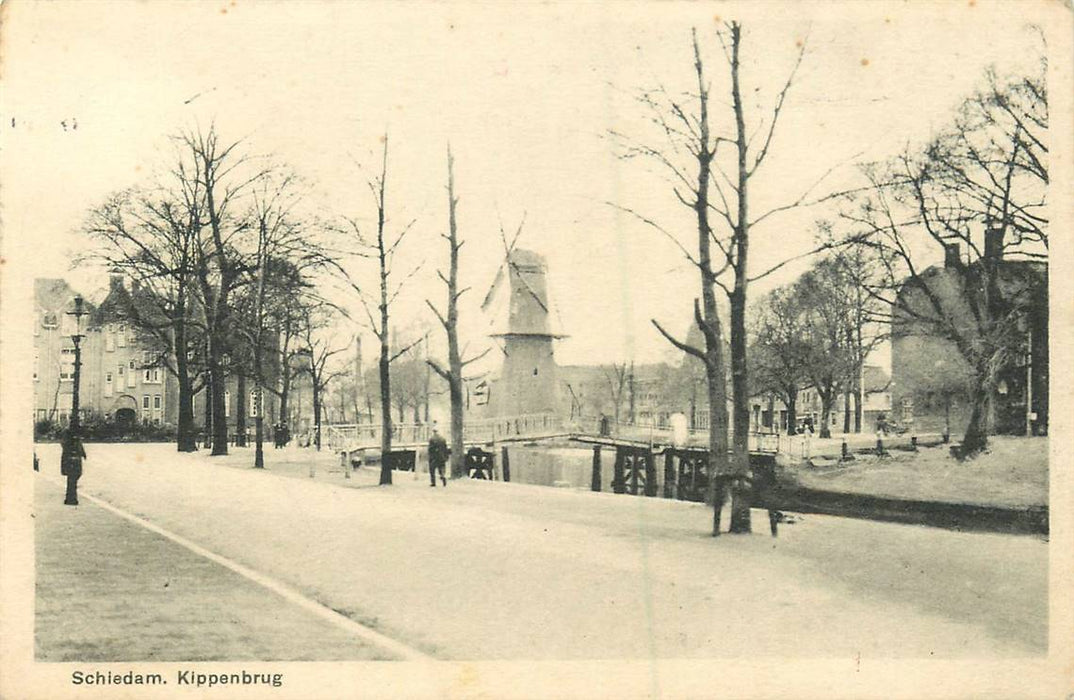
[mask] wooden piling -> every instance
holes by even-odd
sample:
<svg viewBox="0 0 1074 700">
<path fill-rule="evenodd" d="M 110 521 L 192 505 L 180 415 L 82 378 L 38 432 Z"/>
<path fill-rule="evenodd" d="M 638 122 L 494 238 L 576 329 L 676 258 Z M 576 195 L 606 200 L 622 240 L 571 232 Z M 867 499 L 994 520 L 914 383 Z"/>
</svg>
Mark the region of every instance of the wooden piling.
<svg viewBox="0 0 1074 700">
<path fill-rule="evenodd" d="M 674 459 L 671 449 L 664 452 L 664 473 L 663 498 L 674 498 L 675 494 L 675 490 L 676 474 L 674 466 Z"/>
<path fill-rule="evenodd" d="M 591 490 L 598 493 L 602 490 L 601 467 L 601 445 L 593 445 L 592 475 L 591 482 Z"/>
</svg>

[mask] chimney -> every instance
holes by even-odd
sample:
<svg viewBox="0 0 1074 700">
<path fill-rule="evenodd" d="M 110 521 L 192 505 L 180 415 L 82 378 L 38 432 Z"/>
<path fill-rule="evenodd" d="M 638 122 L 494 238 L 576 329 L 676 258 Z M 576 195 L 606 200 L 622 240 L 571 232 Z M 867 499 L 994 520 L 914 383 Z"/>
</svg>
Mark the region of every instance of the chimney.
<svg viewBox="0 0 1074 700">
<path fill-rule="evenodd" d="M 961 265 L 960 245 L 957 243 L 944 243 L 945 257 L 944 266 L 947 268 L 953 268 Z"/>
<path fill-rule="evenodd" d="M 110 291 L 116 290 L 117 288 L 122 289 L 124 286 L 123 272 L 118 268 L 113 268 L 110 272 L 109 278 L 110 282 L 109 287 Z"/>
<path fill-rule="evenodd" d="M 990 228 L 985 229 L 984 252 L 984 256 L 991 260 L 1000 260 L 1003 256 L 1003 248 L 1004 228 Z"/>
</svg>

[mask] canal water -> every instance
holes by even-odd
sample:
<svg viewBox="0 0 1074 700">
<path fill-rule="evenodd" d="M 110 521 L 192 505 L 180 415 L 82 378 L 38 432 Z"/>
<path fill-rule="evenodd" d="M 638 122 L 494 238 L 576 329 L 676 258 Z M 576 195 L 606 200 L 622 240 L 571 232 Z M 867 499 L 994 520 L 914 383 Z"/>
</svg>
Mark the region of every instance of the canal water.
<svg viewBox="0 0 1074 700">
<path fill-rule="evenodd" d="M 592 476 L 593 447 L 559 446 L 533 446 L 514 444 L 509 446 L 510 478 L 512 482 L 568 488 L 590 489 Z M 601 491 L 611 491 L 615 456 L 615 448 L 604 447 L 601 452 Z"/>
</svg>

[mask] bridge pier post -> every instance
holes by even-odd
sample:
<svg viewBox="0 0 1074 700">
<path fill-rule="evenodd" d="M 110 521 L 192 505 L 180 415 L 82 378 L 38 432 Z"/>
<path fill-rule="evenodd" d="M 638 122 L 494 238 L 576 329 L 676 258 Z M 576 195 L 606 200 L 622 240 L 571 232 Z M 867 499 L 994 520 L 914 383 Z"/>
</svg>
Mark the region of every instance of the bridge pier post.
<svg viewBox="0 0 1074 700">
<path fill-rule="evenodd" d="M 626 493 L 626 484 L 624 478 L 624 461 L 623 450 L 617 448 L 613 470 L 613 478 L 612 485 L 614 493 L 619 494 Z"/>
<path fill-rule="evenodd" d="M 591 491 L 600 492 L 602 488 L 601 467 L 601 445 L 593 445 L 592 471 L 591 482 Z"/>
<path fill-rule="evenodd" d="M 505 445 L 501 447 L 502 463 L 502 478 L 504 482 L 510 482 L 510 467 L 508 447 Z"/>
<path fill-rule="evenodd" d="M 655 461 L 655 456 L 651 448 L 646 452 L 644 496 L 649 497 L 656 497 L 658 492 L 657 487 L 657 471 Z"/>
<path fill-rule="evenodd" d="M 663 498 L 674 498 L 676 475 L 674 464 L 674 458 L 671 450 L 669 449 L 664 452 L 664 473 Z"/>
</svg>

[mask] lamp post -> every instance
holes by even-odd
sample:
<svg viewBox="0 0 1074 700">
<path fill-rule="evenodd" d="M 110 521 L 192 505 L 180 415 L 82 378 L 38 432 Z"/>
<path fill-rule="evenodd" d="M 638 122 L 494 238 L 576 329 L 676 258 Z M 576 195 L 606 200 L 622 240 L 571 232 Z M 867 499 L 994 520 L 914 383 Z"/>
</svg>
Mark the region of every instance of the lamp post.
<svg viewBox="0 0 1074 700">
<path fill-rule="evenodd" d="M 83 307 L 83 298 L 77 294 L 74 299 L 74 311 L 66 313 L 75 317 L 75 329 L 71 337 L 74 347 L 73 387 L 72 392 L 72 411 L 67 436 L 64 441 L 61 459 L 61 470 L 67 479 L 64 505 L 78 505 L 77 494 L 77 482 L 82 472 L 82 460 L 85 456 L 80 437 L 81 428 L 80 407 L 81 341 L 83 337 L 80 319 L 87 313 Z"/>
</svg>

